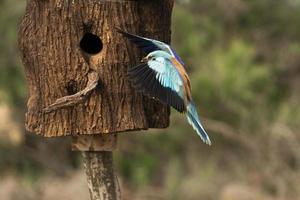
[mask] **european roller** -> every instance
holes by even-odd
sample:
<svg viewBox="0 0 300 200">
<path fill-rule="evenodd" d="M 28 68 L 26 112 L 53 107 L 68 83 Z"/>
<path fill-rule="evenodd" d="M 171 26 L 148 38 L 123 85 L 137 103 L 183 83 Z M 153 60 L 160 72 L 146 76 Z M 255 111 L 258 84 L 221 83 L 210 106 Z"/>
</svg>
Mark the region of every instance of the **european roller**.
<svg viewBox="0 0 300 200">
<path fill-rule="evenodd" d="M 128 70 L 129 79 L 133 82 L 133 86 L 138 90 L 142 91 L 143 93 L 156 98 L 162 102 L 172 107 L 181 113 L 185 113 L 189 123 L 206 144 L 211 145 L 211 142 L 208 135 L 204 129 L 199 118 L 195 105 L 191 95 L 191 89 L 190 80 L 185 68 L 185 65 L 182 60 L 168 44 L 152 39 L 146 38 L 128 33 L 119 29 L 116 30 L 127 38 L 145 52 L 148 55 L 142 59 L 140 64 Z"/>
</svg>

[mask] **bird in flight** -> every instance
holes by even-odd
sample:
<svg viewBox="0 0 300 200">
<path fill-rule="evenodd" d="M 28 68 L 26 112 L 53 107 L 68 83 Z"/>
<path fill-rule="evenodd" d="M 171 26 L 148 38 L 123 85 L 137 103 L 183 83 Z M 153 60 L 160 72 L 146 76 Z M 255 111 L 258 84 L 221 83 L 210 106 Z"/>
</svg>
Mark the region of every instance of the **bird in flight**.
<svg viewBox="0 0 300 200">
<path fill-rule="evenodd" d="M 140 64 L 128 70 L 129 79 L 133 82 L 133 86 L 137 89 L 150 96 L 156 98 L 162 102 L 172 107 L 181 113 L 185 113 L 189 123 L 206 144 L 211 145 L 211 142 L 208 135 L 204 129 L 199 118 L 195 105 L 191 95 L 191 89 L 190 80 L 185 69 L 185 65 L 181 59 L 169 45 L 157 40 L 146 38 L 128 33 L 118 28 L 117 31 L 127 38 L 141 49 L 148 55 L 142 59 Z"/>
</svg>

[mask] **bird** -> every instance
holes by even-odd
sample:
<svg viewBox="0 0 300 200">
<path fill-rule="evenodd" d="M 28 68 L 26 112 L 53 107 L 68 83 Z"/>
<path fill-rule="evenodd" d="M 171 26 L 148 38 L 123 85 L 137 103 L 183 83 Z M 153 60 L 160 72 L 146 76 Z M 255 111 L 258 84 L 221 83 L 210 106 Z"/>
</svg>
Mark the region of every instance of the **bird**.
<svg viewBox="0 0 300 200">
<path fill-rule="evenodd" d="M 149 96 L 157 99 L 163 103 L 172 107 L 180 113 L 185 113 L 189 124 L 190 124 L 200 137 L 204 143 L 211 145 L 211 141 L 201 122 L 194 102 L 191 93 L 191 86 L 189 77 L 186 71 L 185 64 L 175 51 L 171 46 L 163 42 L 129 33 L 118 28 L 116 28 L 117 32 L 121 34 L 131 42 L 141 49 L 146 55 L 146 56 L 142 58 L 141 63 L 133 67 L 128 69 L 128 75 L 129 79 L 132 83 L 134 88 Z"/>
</svg>

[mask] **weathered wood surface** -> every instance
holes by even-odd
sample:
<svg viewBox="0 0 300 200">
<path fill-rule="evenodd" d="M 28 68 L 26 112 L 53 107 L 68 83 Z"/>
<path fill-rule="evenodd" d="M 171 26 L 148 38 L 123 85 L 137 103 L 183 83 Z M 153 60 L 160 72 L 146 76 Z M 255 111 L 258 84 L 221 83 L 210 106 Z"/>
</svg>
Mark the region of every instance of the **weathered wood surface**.
<svg viewBox="0 0 300 200">
<path fill-rule="evenodd" d="M 116 150 L 117 146 L 117 134 L 102 134 L 100 135 L 87 135 L 73 136 L 72 139 L 72 151 L 112 151 Z"/>
<path fill-rule="evenodd" d="M 112 154 L 112 152 L 108 152 L 102 151 L 104 152 L 83 152 L 83 161 L 86 174 L 91 200 L 121 200 L 120 194 L 120 190 L 118 182 L 114 172 Z"/>
<path fill-rule="evenodd" d="M 114 26 L 131 32 L 169 42 L 170 38 L 170 23 L 173 0 L 167 0 L 113 1 L 89 0 L 28 0 L 26 13 L 22 21 L 19 33 L 19 44 L 29 90 L 28 111 L 26 115 L 26 128 L 30 131 L 48 137 L 68 135 L 84 135 L 110 133 L 132 130 L 138 130 L 150 128 L 163 128 L 169 125 L 169 108 L 154 100 L 134 91 L 126 75 L 127 68 L 136 65 L 141 57 L 141 52 L 115 31 Z M 99 53 L 89 54 L 80 50 L 80 41 L 87 32 L 99 36 L 103 44 L 103 48 Z M 86 93 L 79 93 L 88 87 L 89 76 L 94 73 L 98 73 L 99 79 L 97 86 Z M 61 104 L 61 100 L 67 100 L 68 104 Z M 59 106 L 52 106 L 58 102 Z"/>
</svg>

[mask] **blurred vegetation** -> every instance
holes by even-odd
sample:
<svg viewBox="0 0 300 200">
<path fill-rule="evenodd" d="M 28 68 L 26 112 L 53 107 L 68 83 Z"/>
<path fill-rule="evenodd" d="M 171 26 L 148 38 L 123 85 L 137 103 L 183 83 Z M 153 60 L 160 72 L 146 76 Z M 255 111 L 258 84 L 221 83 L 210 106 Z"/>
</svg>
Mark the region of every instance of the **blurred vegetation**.
<svg viewBox="0 0 300 200">
<path fill-rule="evenodd" d="M 184 199 L 193 200 L 204 199 L 209 200 L 258 199 L 299 199 L 300 171 L 300 138 L 299 134 L 300 122 L 300 14 L 300 0 L 215 0 L 178 0 L 174 9 L 173 24 L 173 45 L 185 62 L 191 77 L 193 94 L 204 124 L 210 135 L 213 143 L 212 147 L 205 146 L 185 121 L 184 116 L 173 111 L 170 128 L 163 130 L 153 130 L 140 134 L 120 134 L 120 149 L 115 155 L 115 160 L 126 199 L 166 199 L 171 200 Z M 0 137 L 0 177 L 12 172 L 34 184 L 39 177 L 52 176 L 65 177 L 68 171 L 79 169 L 80 159 L 68 150 L 68 141 L 56 140 L 46 140 L 27 135 L 22 141 L 15 145 Z M 17 51 L 17 26 L 24 11 L 25 2 L 10 0 L 0 0 L 0 38 L 0 105 L 9 105 L 13 110 L 11 118 L 17 126 L 22 127 L 26 97 L 26 90 L 23 73 Z M 0 128 L 0 135 L 8 131 Z"/>
</svg>

